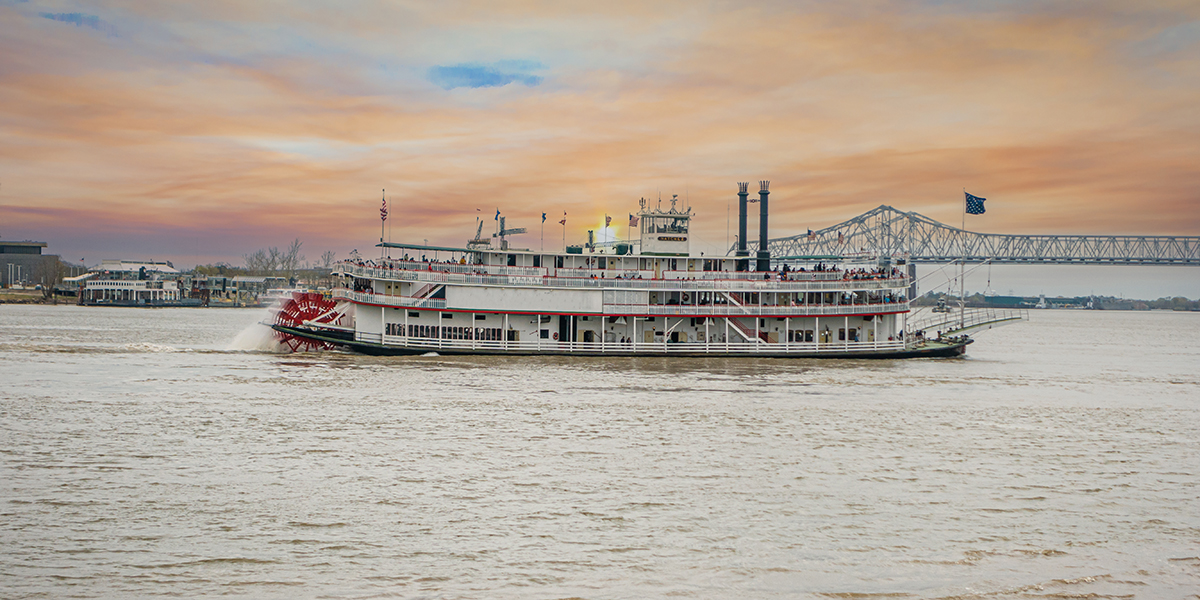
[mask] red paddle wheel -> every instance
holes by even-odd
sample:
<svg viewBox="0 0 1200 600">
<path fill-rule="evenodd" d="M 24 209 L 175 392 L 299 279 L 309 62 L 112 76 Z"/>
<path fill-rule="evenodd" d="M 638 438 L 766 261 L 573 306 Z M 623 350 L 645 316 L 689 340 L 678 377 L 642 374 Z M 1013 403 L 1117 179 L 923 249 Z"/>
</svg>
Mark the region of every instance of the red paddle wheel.
<svg viewBox="0 0 1200 600">
<path fill-rule="evenodd" d="M 283 300 L 275 315 L 275 324 L 291 327 L 302 327 L 307 320 L 317 323 L 335 323 L 341 315 L 334 311 L 336 303 L 319 293 L 297 292 L 289 299 Z M 336 345 L 276 331 L 276 337 L 292 352 L 313 351 L 331 349 Z"/>
</svg>

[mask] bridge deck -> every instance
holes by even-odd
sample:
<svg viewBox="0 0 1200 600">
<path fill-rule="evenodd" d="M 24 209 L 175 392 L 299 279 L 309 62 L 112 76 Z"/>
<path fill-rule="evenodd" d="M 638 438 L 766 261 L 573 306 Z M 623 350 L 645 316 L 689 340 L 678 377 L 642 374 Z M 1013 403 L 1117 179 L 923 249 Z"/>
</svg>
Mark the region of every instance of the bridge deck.
<svg viewBox="0 0 1200 600">
<path fill-rule="evenodd" d="M 771 256 L 799 256 L 842 255 L 862 251 L 890 255 L 906 254 L 914 263 L 944 263 L 963 260 L 973 263 L 988 261 L 1003 264 L 1136 265 L 1200 266 L 1200 236 L 1166 236 L 1022 235 L 977 233 L 946 225 L 914 212 L 904 212 L 882 204 L 877 208 L 839 224 L 809 234 L 769 240 Z M 757 251 L 757 244 L 750 243 L 752 253 Z"/>
</svg>

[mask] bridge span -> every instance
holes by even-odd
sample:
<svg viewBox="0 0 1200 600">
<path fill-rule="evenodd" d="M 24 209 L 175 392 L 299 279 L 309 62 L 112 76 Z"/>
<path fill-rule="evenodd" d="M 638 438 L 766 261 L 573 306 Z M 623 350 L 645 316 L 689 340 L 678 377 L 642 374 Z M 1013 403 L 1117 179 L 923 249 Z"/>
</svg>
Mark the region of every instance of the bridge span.
<svg viewBox="0 0 1200 600">
<path fill-rule="evenodd" d="M 993 264 L 1146 265 L 1200 266 L 1200 236 L 1175 236 L 1025 235 L 977 233 L 944 224 L 914 212 L 903 212 L 885 204 L 838 224 L 811 233 L 768 240 L 768 248 L 772 258 L 811 256 L 839 256 L 857 252 L 897 255 L 907 253 L 911 263 L 945 263 L 962 260 L 973 264 L 991 259 Z M 757 251 L 758 244 L 750 243 L 751 250 Z"/>
</svg>

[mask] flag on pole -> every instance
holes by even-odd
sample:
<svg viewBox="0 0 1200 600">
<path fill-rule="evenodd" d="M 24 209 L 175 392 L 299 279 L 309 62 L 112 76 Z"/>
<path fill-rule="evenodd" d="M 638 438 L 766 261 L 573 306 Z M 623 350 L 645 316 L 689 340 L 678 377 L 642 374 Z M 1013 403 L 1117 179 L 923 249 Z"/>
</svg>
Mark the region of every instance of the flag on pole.
<svg viewBox="0 0 1200 600">
<path fill-rule="evenodd" d="M 610 226 L 611 222 L 611 217 L 607 215 L 605 215 L 605 226 L 606 228 Z"/>
<path fill-rule="evenodd" d="M 497 209 L 496 214 L 494 218 L 494 220 L 498 221 L 501 213 L 499 209 Z"/>
<path fill-rule="evenodd" d="M 545 212 L 543 212 L 542 215 L 542 223 L 543 223 L 547 220 L 547 216 Z"/>
<path fill-rule="evenodd" d="M 808 240 L 811 241 L 815 240 L 815 234 L 813 230 L 809 229 L 808 228 L 807 234 Z"/>
<path fill-rule="evenodd" d="M 381 221 L 386 221 L 388 214 L 386 198 L 385 197 L 382 201 L 380 212 L 381 217 Z"/>
<path fill-rule="evenodd" d="M 566 222 L 566 213 L 564 210 L 564 217 L 560 222 L 560 224 L 565 226 Z"/>
<path fill-rule="evenodd" d="M 639 218 L 631 213 L 629 216 L 629 226 L 634 227 L 634 226 L 638 226 L 639 220 Z"/>
<path fill-rule="evenodd" d="M 844 234 L 843 232 L 839 232 L 838 237 L 838 242 L 839 244 L 843 244 L 845 243 L 845 239 Z"/>
<path fill-rule="evenodd" d="M 978 197 L 965 192 L 966 208 L 966 214 L 984 214 L 985 210 L 984 203 L 986 199 L 982 197 Z"/>
</svg>

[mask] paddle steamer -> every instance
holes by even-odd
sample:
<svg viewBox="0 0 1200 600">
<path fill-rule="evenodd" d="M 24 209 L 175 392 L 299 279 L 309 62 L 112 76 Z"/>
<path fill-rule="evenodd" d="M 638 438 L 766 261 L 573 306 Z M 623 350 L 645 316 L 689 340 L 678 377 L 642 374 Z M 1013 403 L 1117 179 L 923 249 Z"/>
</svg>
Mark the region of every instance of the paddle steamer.
<svg viewBox="0 0 1200 600">
<path fill-rule="evenodd" d="M 332 295 L 298 294 L 278 311 L 273 326 L 292 350 L 339 346 L 370 354 L 477 354 L 622 356 L 639 355 L 892 358 L 960 355 L 971 341 L 966 335 L 932 341 L 908 332 L 911 273 L 901 257 L 771 257 L 767 251 L 768 182 L 760 182 L 759 252 L 752 258 L 746 244 L 748 184 L 739 184 L 739 237 L 736 251 L 725 257 L 694 256 L 690 248 L 692 211 L 672 199 L 669 207 L 642 205 L 630 221 L 638 236 L 626 242 L 589 243 L 548 252 L 511 248 L 506 236 L 524 230 L 506 230 L 499 215 L 498 245 L 479 234 L 462 248 L 383 242 L 379 246 L 397 256 L 343 261 L 335 265 Z"/>
</svg>

